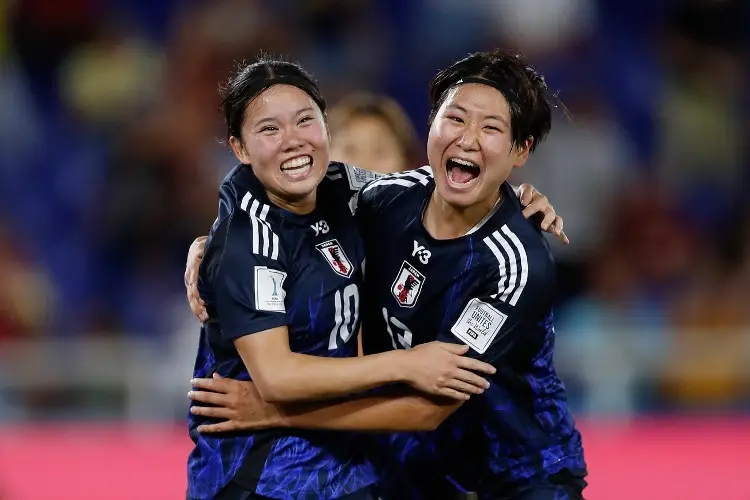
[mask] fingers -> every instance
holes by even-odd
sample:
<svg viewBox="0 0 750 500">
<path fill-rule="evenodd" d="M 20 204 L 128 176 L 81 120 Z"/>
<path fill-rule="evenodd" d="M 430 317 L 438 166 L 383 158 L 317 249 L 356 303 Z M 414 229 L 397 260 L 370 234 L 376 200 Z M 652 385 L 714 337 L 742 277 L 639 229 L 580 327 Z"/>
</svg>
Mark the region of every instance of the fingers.
<svg viewBox="0 0 750 500">
<path fill-rule="evenodd" d="M 197 296 L 197 289 L 193 295 L 189 290 L 188 297 L 190 308 L 194 315 L 199 319 L 201 323 L 205 323 L 209 319 L 208 316 L 207 310 L 205 306 L 205 302 Z"/>
<path fill-rule="evenodd" d="M 566 232 L 561 232 L 561 234 L 559 237 L 560 241 L 564 244 L 567 245 L 571 242 L 570 241 L 568 237 L 565 233 Z"/>
<path fill-rule="evenodd" d="M 456 380 L 469 385 L 479 390 L 478 394 L 482 392 L 488 388 L 490 384 L 486 379 L 481 376 L 469 371 L 463 369 L 459 369 L 453 378 Z"/>
<path fill-rule="evenodd" d="M 195 402 L 206 403 L 219 406 L 224 407 L 228 406 L 229 401 L 226 395 L 222 394 L 204 391 L 190 391 L 188 394 L 188 398 Z"/>
<path fill-rule="evenodd" d="M 544 213 L 546 216 L 550 211 L 554 215 L 555 213 L 553 207 L 545 196 L 540 195 L 535 198 L 533 202 L 526 206 L 522 213 L 527 219 L 534 215 L 538 213 Z"/>
<path fill-rule="evenodd" d="M 457 344 L 437 341 L 434 343 L 438 345 L 443 349 L 457 355 L 462 355 L 468 352 L 469 346 L 464 344 Z"/>
<path fill-rule="evenodd" d="M 212 424 L 206 424 L 198 426 L 197 430 L 201 433 L 211 433 L 228 432 L 232 431 L 239 430 L 240 427 L 235 423 L 231 421 L 225 421 L 220 423 Z"/>
<path fill-rule="evenodd" d="M 451 388 L 445 387 L 440 390 L 438 394 L 440 396 L 446 397 L 455 400 L 461 401 L 465 401 L 469 399 L 470 395 L 456 390 Z"/>
<path fill-rule="evenodd" d="M 192 406 L 190 409 L 191 414 L 205 417 L 209 418 L 224 419 L 231 419 L 233 415 L 232 411 L 226 408 L 220 407 Z"/>
<path fill-rule="evenodd" d="M 461 357 L 458 363 L 459 367 L 465 370 L 470 370 L 474 372 L 484 373 L 491 375 L 496 373 L 496 368 L 490 364 L 471 358 L 465 357 Z"/>
<path fill-rule="evenodd" d="M 544 216 L 540 225 L 540 228 L 544 231 L 554 232 L 552 225 L 556 221 L 557 216 L 553 208 L 551 206 L 543 211 Z"/>
<path fill-rule="evenodd" d="M 536 191 L 536 190 L 532 185 L 528 184 L 521 184 L 518 189 L 518 194 L 520 201 L 522 205 L 527 206 L 533 201 Z"/>
<path fill-rule="evenodd" d="M 449 388 L 468 395 L 478 395 L 483 393 L 487 389 L 483 386 L 478 386 L 472 383 L 469 383 L 459 379 L 460 378 L 456 378 L 448 381 L 445 385 L 446 388 Z"/>
<path fill-rule="evenodd" d="M 557 216 L 554 221 L 550 227 L 550 230 L 557 238 L 560 241 L 564 244 L 569 244 L 569 240 L 563 229 L 564 223 L 563 219 L 559 216 Z"/>
<path fill-rule="evenodd" d="M 206 390 L 218 393 L 223 393 L 225 394 L 229 392 L 231 387 L 230 381 L 229 381 L 220 377 L 211 379 L 205 378 L 200 378 L 192 379 L 190 383 L 194 388 Z"/>
</svg>

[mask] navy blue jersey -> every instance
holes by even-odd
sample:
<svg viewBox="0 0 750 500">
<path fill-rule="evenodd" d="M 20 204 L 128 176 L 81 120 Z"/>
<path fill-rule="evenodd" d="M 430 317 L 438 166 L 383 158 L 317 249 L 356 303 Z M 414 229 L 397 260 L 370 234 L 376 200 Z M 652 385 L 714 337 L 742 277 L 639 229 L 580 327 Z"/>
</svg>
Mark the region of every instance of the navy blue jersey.
<svg viewBox="0 0 750 500">
<path fill-rule="evenodd" d="M 565 470 L 577 475 L 586 474 L 581 441 L 568 408 L 565 389 L 553 366 L 554 331 L 552 311 L 555 284 L 554 263 L 547 243 L 538 226 L 522 216 L 522 207 L 509 184 L 503 184 L 501 201 L 485 219 L 463 237 L 447 240 L 435 240 L 425 229 L 421 218 L 435 186 L 429 166 L 414 171 L 383 177 L 365 186 L 357 198 L 357 215 L 367 251 L 365 293 L 368 298 L 363 305 L 363 346 L 366 354 L 404 348 L 436 340 L 470 345 L 469 355 L 494 365 L 498 372 L 490 378 L 490 387 L 482 396 L 474 396 L 433 433 L 394 437 L 395 456 L 402 464 L 390 464 L 388 470 L 434 470 L 439 465 L 460 488 L 491 497 Z"/>
<path fill-rule="evenodd" d="M 198 288 L 211 317 L 202 328 L 194 377 L 209 377 L 214 373 L 235 379 L 248 380 L 250 376 L 232 342 L 237 338 L 281 326 L 288 327 L 290 347 L 295 352 L 320 356 L 339 357 L 356 356 L 364 249 L 349 206 L 353 194 L 372 175 L 344 164 L 332 163 L 317 192 L 317 209 L 308 215 L 298 215 L 275 206 L 267 198 L 264 189 L 249 167 L 237 166 L 221 184 L 219 215 L 210 232 L 199 274 Z M 215 435 L 198 433 L 196 428 L 211 419 L 190 415 L 190 433 L 195 445 L 188 462 L 188 498 L 209 500 L 231 481 L 266 497 L 282 499 L 336 499 L 361 489 L 376 481 L 372 467 L 362 454 L 353 434 L 298 430 L 276 430 Z"/>
</svg>

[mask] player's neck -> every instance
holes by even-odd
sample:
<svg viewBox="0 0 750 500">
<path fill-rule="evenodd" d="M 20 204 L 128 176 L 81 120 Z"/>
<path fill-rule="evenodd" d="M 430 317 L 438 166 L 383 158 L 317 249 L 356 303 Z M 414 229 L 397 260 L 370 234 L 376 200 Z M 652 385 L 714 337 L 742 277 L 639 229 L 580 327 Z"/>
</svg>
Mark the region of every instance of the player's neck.
<svg viewBox="0 0 750 500">
<path fill-rule="evenodd" d="M 283 198 L 267 190 L 268 199 L 275 205 L 283 209 L 298 215 L 307 215 L 314 211 L 316 207 L 316 193 L 315 191 L 304 197 L 297 200 L 291 200 Z"/>
<path fill-rule="evenodd" d="M 501 197 L 500 193 L 477 204 L 467 207 L 455 207 L 446 202 L 435 189 L 428 203 L 423 216 L 423 223 L 425 228 L 434 239 L 452 239 L 464 236 L 490 213 Z"/>
</svg>

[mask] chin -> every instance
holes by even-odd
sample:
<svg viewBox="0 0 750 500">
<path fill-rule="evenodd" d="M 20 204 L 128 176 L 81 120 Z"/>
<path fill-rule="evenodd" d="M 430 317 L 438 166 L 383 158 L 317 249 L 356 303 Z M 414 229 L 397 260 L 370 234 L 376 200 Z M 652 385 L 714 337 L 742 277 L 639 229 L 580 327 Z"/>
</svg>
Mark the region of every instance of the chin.
<svg viewBox="0 0 750 500">
<path fill-rule="evenodd" d="M 473 181 L 472 185 L 464 187 L 459 187 L 452 185 L 447 178 L 443 178 L 437 185 L 437 191 L 441 198 L 450 205 L 459 208 L 467 208 L 476 204 L 480 201 L 481 195 L 481 178 L 478 178 Z"/>
</svg>

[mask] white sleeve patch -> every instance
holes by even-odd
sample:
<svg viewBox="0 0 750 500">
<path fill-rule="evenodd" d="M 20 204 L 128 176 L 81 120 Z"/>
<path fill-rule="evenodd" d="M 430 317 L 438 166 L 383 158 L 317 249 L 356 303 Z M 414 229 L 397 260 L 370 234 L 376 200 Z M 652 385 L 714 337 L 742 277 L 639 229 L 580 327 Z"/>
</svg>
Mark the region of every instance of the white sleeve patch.
<svg viewBox="0 0 750 500">
<path fill-rule="evenodd" d="M 256 309 L 260 311 L 277 312 L 286 313 L 284 300 L 286 293 L 283 287 L 283 283 L 287 276 L 285 272 L 268 268 L 264 266 L 255 266 L 255 303 Z"/>
<path fill-rule="evenodd" d="M 456 322 L 451 328 L 451 332 L 478 353 L 483 354 L 491 344 L 492 340 L 496 337 L 507 318 L 507 316 L 491 305 L 475 298 L 469 302 Z"/>
<path fill-rule="evenodd" d="M 354 191 L 360 190 L 365 184 L 382 176 L 382 174 L 367 170 L 348 164 L 344 164 L 347 171 L 347 177 L 350 188 Z"/>
</svg>

